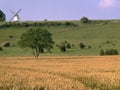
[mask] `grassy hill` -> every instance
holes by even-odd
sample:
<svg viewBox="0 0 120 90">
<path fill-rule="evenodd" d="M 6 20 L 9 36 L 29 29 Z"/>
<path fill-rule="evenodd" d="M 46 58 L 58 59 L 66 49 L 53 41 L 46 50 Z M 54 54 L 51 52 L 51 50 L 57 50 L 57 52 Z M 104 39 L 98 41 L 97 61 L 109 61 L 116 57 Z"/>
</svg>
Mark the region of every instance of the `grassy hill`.
<svg viewBox="0 0 120 90">
<path fill-rule="evenodd" d="M 40 55 L 99 55 L 100 50 L 103 49 L 117 49 L 119 53 L 120 51 L 120 34 L 119 36 L 120 28 L 120 21 L 118 20 L 95 20 L 85 24 L 84 24 L 79 21 L 56 21 L 38 22 L 24 22 L 16 23 L 17 27 L 16 25 L 15 27 L 13 23 L 0 23 L 0 41 L 1 45 L 3 42 L 9 41 L 11 44 L 11 46 L 9 47 L 3 47 L 3 51 L 0 51 L 0 56 L 31 56 L 32 54 L 30 49 L 23 49 L 19 47 L 18 47 L 17 43 L 20 38 L 21 34 L 25 32 L 31 28 L 47 28 L 52 34 L 53 32 L 53 40 L 55 41 L 55 45 L 51 53 L 46 52 L 43 54 Z M 67 51 L 63 53 L 62 53 L 56 45 L 60 45 L 59 44 L 64 41 L 70 42 L 71 45 L 73 45 L 71 49 L 67 49 Z M 82 49 L 79 48 L 79 44 L 80 42 L 84 43 L 86 46 L 86 48 Z M 7 27 L 4 26 L 7 25 Z M 12 38 L 9 37 L 12 36 Z"/>
</svg>

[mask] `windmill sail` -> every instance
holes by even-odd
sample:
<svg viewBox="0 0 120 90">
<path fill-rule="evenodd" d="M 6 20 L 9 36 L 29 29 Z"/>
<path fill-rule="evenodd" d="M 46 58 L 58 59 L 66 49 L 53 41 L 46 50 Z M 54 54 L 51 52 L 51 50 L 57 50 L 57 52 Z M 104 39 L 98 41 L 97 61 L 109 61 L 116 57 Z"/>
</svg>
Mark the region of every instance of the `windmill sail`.
<svg viewBox="0 0 120 90">
<path fill-rule="evenodd" d="M 10 21 L 17 22 L 20 20 L 19 15 L 18 15 L 21 10 L 20 8 L 17 12 L 18 13 L 16 13 L 11 10 L 10 10 L 13 15 L 14 15 L 10 20 Z"/>
</svg>

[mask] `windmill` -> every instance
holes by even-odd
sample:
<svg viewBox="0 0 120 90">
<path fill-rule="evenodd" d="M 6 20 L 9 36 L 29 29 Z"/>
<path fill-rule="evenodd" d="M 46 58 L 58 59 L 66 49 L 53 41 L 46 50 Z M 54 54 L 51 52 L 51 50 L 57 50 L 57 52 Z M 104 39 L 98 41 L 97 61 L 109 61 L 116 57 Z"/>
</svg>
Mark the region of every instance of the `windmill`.
<svg viewBox="0 0 120 90">
<path fill-rule="evenodd" d="M 10 21 L 15 22 L 21 21 L 20 20 L 20 18 L 18 14 L 19 14 L 22 9 L 20 9 L 15 13 L 14 11 L 10 10 L 13 15 L 14 15 L 10 20 Z"/>
</svg>

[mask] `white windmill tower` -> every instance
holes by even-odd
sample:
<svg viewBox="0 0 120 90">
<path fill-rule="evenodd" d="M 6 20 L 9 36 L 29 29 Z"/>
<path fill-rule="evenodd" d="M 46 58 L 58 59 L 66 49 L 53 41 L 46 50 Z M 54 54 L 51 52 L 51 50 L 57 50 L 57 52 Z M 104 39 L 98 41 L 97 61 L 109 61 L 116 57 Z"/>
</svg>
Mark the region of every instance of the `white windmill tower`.
<svg viewBox="0 0 120 90">
<path fill-rule="evenodd" d="M 10 21 L 15 22 L 21 21 L 20 20 L 20 18 L 18 14 L 19 14 L 22 9 L 19 9 L 16 13 L 11 10 L 10 10 L 13 15 L 14 15 L 10 20 Z"/>
</svg>

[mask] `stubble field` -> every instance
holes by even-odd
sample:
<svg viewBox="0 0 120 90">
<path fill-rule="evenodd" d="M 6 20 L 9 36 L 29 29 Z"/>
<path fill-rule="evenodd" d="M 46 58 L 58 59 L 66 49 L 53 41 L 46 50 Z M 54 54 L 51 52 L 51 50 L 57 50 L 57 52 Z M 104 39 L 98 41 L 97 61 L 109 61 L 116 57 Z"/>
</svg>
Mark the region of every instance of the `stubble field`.
<svg viewBox="0 0 120 90">
<path fill-rule="evenodd" d="M 35 61 L 34 57 L 0 57 L 0 90 L 120 90 L 120 56 L 106 56 L 102 57 L 98 56 L 43 56 L 36 60 Z"/>
</svg>

